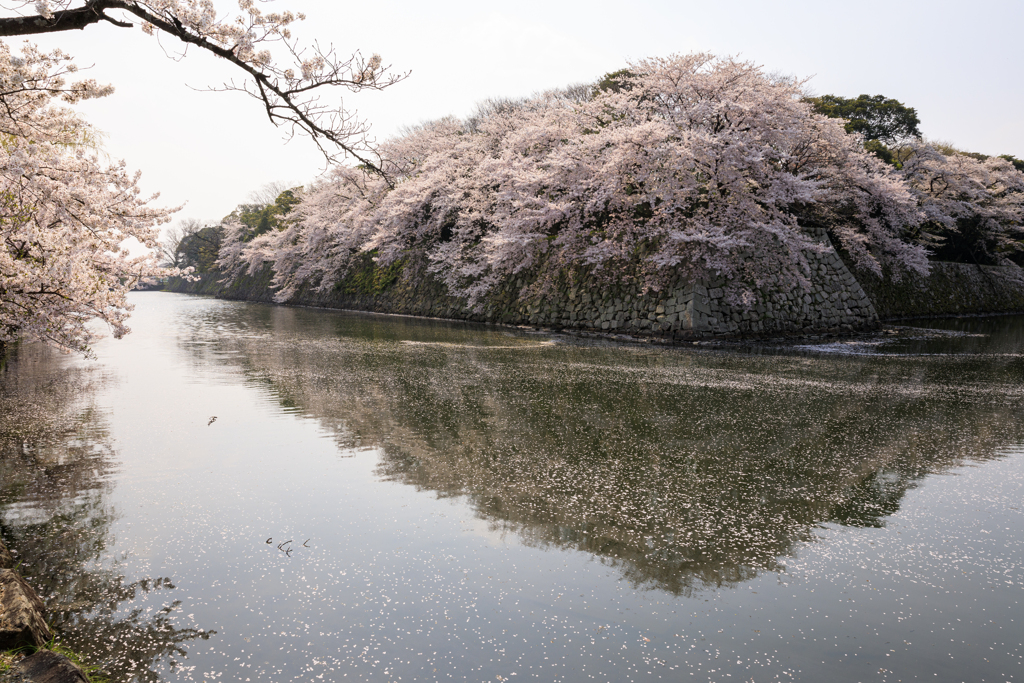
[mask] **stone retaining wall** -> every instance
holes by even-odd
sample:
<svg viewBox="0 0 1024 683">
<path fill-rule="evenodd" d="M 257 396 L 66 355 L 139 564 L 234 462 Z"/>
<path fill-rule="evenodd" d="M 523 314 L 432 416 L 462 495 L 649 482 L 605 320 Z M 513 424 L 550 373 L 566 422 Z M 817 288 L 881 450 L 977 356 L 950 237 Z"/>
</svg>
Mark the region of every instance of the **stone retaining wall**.
<svg viewBox="0 0 1024 683">
<path fill-rule="evenodd" d="M 522 273 L 488 296 L 479 312 L 470 310 L 462 299 L 449 295 L 445 286 L 427 273 L 423 259 L 408 258 L 399 277 L 375 289 L 365 284 L 379 281 L 373 262 L 367 258 L 361 270 L 328 292 L 300 291 L 289 304 L 587 331 L 663 337 L 672 339 L 813 332 L 845 332 L 871 328 L 881 320 L 920 316 L 1010 312 L 1024 312 L 1024 274 L 1017 268 L 934 262 L 929 277 L 905 275 L 899 283 L 864 272 L 853 273 L 849 264 L 832 246 L 823 230 L 813 235 L 822 247 L 804 254 L 812 270 L 807 289 L 792 289 L 796 275 L 780 264 L 749 308 L 729 303 L 723 282 L 689 282 L 677 280 L 663 292 L 646 291 L 626 277 L 620 283 L 607 283 L 590 276 L 574 280 L 559 277 L 546 294 L 529 294 L 538 274 Z M 225 283 L 217 276 L 207 276 L 195 283 L 171 281 L 168 290 L 212 295 L 220 298 L 272 302 L 271 269 Z"/>
<path fill-rule="evenodd" d="M 537 275 L 521 274 L 488 297 L 479 312 L 470 311 L 463 300 L 449 295 L 444 285 L 429 275 L 423 262 L 409 259 L 400 278 L 379 291 L 358 291 L 344 281 L 329 292 L 300 291 L 289 304 L 569 329 L 615 332 L 678 339 L 772 333 L 795 333 L 827 330 L 835 332 L 869 328 L 879 319 L 872 303 L 822 230 L 815 236 L 823 251 L 809 250 L 804 254 L 811 267 L 808 289 L 794 291 L 788 284 L 796 279 L 781 264 L 766 287 L 757 293 L 752 307 L 732 305 L 727 298 L 723 282 L 694 282 L 676 281 L 664 292 L 646 291 L 630 282 L 608 284 L 591 277 L 554 286 L 547 294 L 524 295 Z M 167 286 L 170 291 L 206 294 L 228 299 L 272 301 L 271 270 L 267 269 L 226 283 L 211 275 L 196 283 L 173 281 Z M 373 280 L 364 276 L 360 282 Z"/>
<path fill-rule="evenodd" d="M 776 333 L 794 333 L 819 330 L 848 331 L 874 326 L 878 318 L 870 300 L 822 232 L 816 236 L 824 248 L 822 252 L 808 250 L 804 255 L 811 266 L 808 289 L 800 290 L 788 289 L 786 283 L 796 281 L 796 276 L 781 265 L 773 272 L 769 283 L 757 293 L 752 306 L 732 305 L 727 298 L 723 281 L 699 283 L 677 281 L 665 293 L 641 292 L 638 286 L 627 284 L 602 288 L 582 284 L 557 290 L 554 295 L 540 300 L 519 302 L 510 312 L 499 308 L 487 318 L 504 322 L 667 337 L 683 339 L 713 336 Z"/>
<path fill-rule="evenodd" d="M 942 262 L 932 263 L 931 272 L 927 277 L 906 275 L 898 282 L 894 282 L 888 277 L 882 279 L 869 274 L 861 275 L 860 280 L 882 319 L 892 319 L 946 315 L 1024 312 L 1024 273 L 1017 268 Z"/>
</svg>

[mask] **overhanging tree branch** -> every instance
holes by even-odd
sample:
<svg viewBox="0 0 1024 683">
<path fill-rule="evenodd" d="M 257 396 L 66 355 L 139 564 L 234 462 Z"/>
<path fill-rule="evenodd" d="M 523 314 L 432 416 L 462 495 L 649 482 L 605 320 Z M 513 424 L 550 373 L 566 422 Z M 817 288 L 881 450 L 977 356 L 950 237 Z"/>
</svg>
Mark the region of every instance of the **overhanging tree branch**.
<svg viewBox="0 0 1024 683">
<path fill-rule="evenodd" d="M 286 129 L 288 139 L 298 134 L 310 137 L 330 165 L 350 156 L 368 171 L 382 176 L 390 184 L 374 144 L 368 136 L 369 126 L 341 106 L 324 103 L 320 98 L 322 92 L 339 87 L 352 91 L 381 90 L 403 79 L 409 74 L 391 74 L 378 55 L 365 59 L 358 51 L 346 59 L 339 57 L 332 47 L 323 51 L 318 44 L 303 49 L 291 36 L 289 26 L 304 16 L 290 12 L 264 14 L 251 0 L 239 0 L 240 13 L 232 22 L 219 18 L 211 5 L 200 0 L 165 0 L 161 2 L 137 0 L 86 0 L 77 6 L 75 0 L 60 0 L 52 10 L 47 2 L 32 4 L 39 12 L 32 16 L 0 17 L 0 37 L 23 36 L 82 29 L 103 22 L 126 28 L 134 25 L 109 14 L 118 11 L 140 20 L 144 32 L 168 34 L 228 61 L 246 74 L 245 82 L 227 82 L 215 90 L 239 90 L 262 102 L 267 118 L 276 126 Z M 276 51 L 283 61 L 276 60 L 269 47 Z"/>
<path fill-rule="evenodd" d="M 85 6 L 77 8 L 53 12 L 49 18 L 39 15 L 23 17 L 0 17 L 0 36 L 8 37 L 34 35 L 72 30 L 80 30 L 99 21 L 108 21 L 122 27 L 130 27 L 131 24 L 114 20 L 103 14 L 104 2 L 88 2 Z"/>
</svg>

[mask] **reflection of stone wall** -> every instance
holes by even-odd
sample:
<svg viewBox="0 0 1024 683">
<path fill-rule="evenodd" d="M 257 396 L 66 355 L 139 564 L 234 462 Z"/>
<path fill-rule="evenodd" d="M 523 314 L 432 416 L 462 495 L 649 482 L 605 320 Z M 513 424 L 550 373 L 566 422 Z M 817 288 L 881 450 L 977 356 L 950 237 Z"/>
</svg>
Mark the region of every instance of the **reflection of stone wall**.
<svg viewBox="0 0 1024 683">
<path fill-rule="evenodd" d="M 481 313 L 468 310 L 463 300 L 449 295 L 445 287 L 427 274 L 422 264 L 407 265 L 405 275 L 381 292 L 359 293 L 341 286 L 328 293 L 300 292 L 290 303 L 303 305 L 526 325 L 684 339 L 706 336 L 823 330 L 850 331 L 873 325 L 878 320 L 874 307 L 821 230 L 817 238 L 826 246 L 823 252 L 808 251 L 804 254 L 811 269 L 807 289 L 794 289 L 787 284 L 798 280 L 794 267 L 780 264 L 772 275 L 770 284 L 757 293 L 753 307 L 734 306 L 727 299 L 724 281 L 697 283 L 677 279 L 663 292 L 644 291 L 634 277 L 610 284 L 591 276 L 561 282 L 545 293 L 529 293 L 536 275 L 521 275 L 505 283 L 485 301 Z M 209 294 L 223 298 L 262 301 L 271 301 L 269 268 L 253 276 L 240 277 L 228 285 L 208 276 L 198 283 L 172 282 L 170 291 Z"/>
</svg>

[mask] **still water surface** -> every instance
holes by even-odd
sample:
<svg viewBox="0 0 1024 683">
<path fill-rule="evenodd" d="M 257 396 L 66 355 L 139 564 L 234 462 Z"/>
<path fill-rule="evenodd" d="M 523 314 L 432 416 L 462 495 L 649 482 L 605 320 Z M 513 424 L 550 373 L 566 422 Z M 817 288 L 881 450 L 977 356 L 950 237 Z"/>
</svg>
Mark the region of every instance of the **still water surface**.
<svg viewBox="0 0 1024 683">
<path fill-rule="evenodd" d="M 1022 681 L 1024 667 L 1024 318 L 929 321 L 942 332 L 901 333 L 890 340 L 790 348 L 722 351 L 587 343 L 482 326 L 219 301 L 164 293 L 137 293 L 130 337 L 96 344 L 97 360 L 81 360 L 25 344 L 0 377 L 0 531 L 41 593 L 66 642 L 103 666 L 114 681 L 937 681 Z"/>
</svg>

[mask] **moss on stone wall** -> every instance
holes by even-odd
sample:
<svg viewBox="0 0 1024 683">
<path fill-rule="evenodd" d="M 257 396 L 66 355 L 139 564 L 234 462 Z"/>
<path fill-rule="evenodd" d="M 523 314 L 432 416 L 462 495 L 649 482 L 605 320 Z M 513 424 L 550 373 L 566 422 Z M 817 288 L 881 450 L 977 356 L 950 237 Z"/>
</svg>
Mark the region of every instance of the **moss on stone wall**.
<svg viewBox="0 0 1024 683">
<path fill-rule="evenodd" d="M 351 269 L 344 279 L 335 285 L 335 290 L 345 294 L 380 295 L 397 282 L 403 271 L 405 260 L 399 260 L 385 267 L 378 266 L 374 259 L 375 252 L 362 254 L 357 265 Z"/>
</svg>

